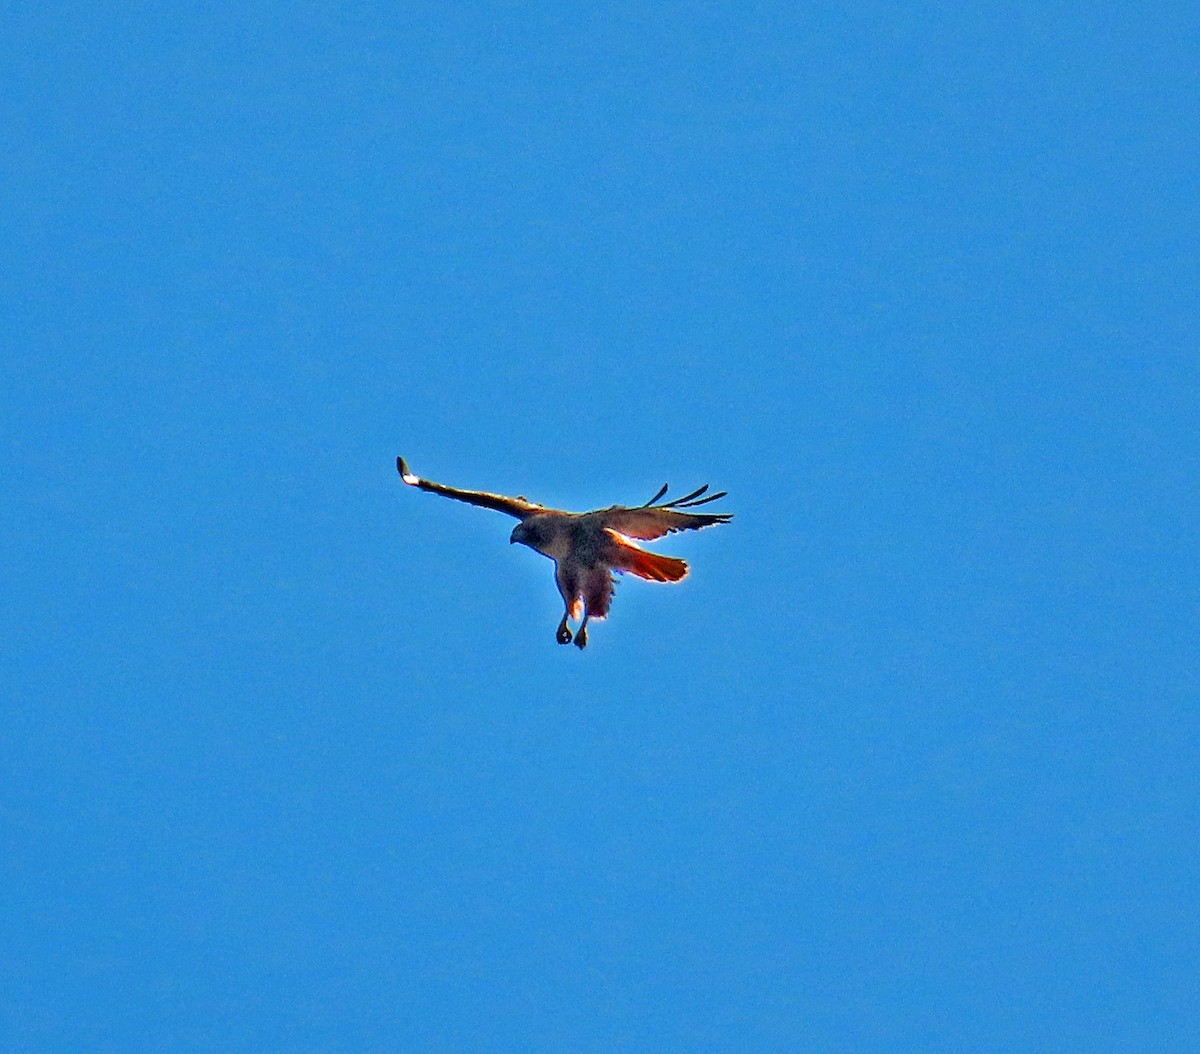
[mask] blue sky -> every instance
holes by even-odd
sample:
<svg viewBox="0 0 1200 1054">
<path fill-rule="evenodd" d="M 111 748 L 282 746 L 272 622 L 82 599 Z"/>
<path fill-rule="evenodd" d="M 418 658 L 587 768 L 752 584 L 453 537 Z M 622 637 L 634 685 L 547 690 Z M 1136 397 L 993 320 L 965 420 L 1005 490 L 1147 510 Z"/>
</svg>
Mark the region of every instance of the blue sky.
<svg viewBox="0 0 1200 1054">
<path fill-rule="evenodd" d="M 1183 5 L 452 5 L 45 5 L 0 15 L 6 191 L 0 200 L 0 292 L 4 305 L 0 798 L 0 1044 L 6 1051 L 1190 1052 L 1199 1028 L 1197 605 L 1197 13 Z M 626 581 L 585 654 L 553 643 L 560 609 L 549 562 L 507 541 L 511 520 L 403 488 L 393 466 L 402 452 L 421 475 L 578 509 L 649 498 L 661 483 L 728 488 L 732 525 L 657 544 L 694 568 L 681 587 Z"/>
</svg>

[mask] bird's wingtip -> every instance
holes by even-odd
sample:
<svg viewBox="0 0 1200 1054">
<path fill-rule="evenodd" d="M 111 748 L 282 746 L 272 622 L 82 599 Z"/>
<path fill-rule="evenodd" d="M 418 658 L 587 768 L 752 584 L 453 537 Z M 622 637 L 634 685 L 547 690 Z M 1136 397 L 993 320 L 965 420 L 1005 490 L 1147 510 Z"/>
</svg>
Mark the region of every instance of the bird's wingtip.
<svg viewBox="0 0 1200 1054">
<path fill-rule="evenodd" d="M 417 485 L 419 482 L 419 478 L 411 473 L 407 464 L 402 456 L 397 456 L 397 468 L 404 483 L 411 485 Z"/>
</svg>

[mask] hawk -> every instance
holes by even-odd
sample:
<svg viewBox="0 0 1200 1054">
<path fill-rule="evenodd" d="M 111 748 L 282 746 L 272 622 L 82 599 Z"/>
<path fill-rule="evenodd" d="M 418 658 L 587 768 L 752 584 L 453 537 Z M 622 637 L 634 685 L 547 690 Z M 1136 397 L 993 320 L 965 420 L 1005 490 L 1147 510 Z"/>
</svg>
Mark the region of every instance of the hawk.
<svg viewBox="0 0 1200 1054">
<path fill-rule="evenodd" d="M 627 573 L 655 582 L 678 582 L 688 574 L 688 565 L 681 559 L 653 553 L 636 545 L 633 540 L 652 540 L 676 531 L 698 529 L 731 521 L 731 514 L 685 512 L 725 497 L 726 491 L 706 496 L 708 484 L 671 502 L 661 502 L 669 488 L 665 484 L 651 500 L 640 506 L 616 505 L 583 513 L 574 513 L 542 506 L 523 497 L 509 497 L 487 492 L 459 489 L 414 476 L 402 456 L 397 458 L 397 467 L 403 482 L 419 489 L 511 515 L 520 521 L 511 532 L 510 543 L 520 543 L 554 560 L 556 583 L 566 608 L 556 632 L 557 643 L 586 648 L 588 620 L 606 618 L 616 588 L 612 572 Z M 579 622 L 573 634 L 569 621 Z"/>
</svg>

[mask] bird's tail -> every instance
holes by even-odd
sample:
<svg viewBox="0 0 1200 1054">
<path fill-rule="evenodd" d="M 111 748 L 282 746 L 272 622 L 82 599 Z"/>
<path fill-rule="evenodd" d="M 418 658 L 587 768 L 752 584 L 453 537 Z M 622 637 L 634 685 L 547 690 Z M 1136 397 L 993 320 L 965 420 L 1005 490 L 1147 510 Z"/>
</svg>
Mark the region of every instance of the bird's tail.
<svg viewBox="0 0 1200 1054">
<path fill-rule="evenodd" d="M 608 531 L 616 545 L 612 566 L 617 570 L 630 573 L 647 580 L 662 582 L 678 582 L 688 574 L 688 566 L 684 560 L 654 553 L 641 548 L 615 532 Z"/>
</svg>

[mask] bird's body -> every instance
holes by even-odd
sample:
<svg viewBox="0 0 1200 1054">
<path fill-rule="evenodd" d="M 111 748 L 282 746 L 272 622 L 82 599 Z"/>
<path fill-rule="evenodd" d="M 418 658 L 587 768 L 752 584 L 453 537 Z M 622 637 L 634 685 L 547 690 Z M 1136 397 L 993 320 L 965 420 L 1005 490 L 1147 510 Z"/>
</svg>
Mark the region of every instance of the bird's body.
<svg viewBox="0 0 1200 1054">
<path fill-rule="evenodd" d="M 556 582 L 566 609 L 555 636 L 560 643 L 574 643 L 581 649 L 587 645 L 587 620 L 607 617 L 615 589 L 614 572 L 627 572 L 651 581 L 676 582 L 688 573 L 685 561 L 650 552 L 635 544 L 633 539 L 648 540 L 679 530 L 696 529 L 730 521 L 730 514 L 696 513 L 680 511 L 723 498 L 724 492 L 703 498 L 707 485 L 678 500 L 655 505 L 667 492 L 665 485 L 645 506 L 616 505 L 582 514 L 547 508 L 522 497 L 512 498 L 487 492 L 463 490 L 427 481 L 412 474 L 402 457 L 396 463 L 403 481 L 411 486 L 514 516 L 520 521 L 513 530 L 509 541 L 526 545 L 556 562 Z M 580 623 L 573 635 L 567 622 L 572 618 Z"/>
</svg>

